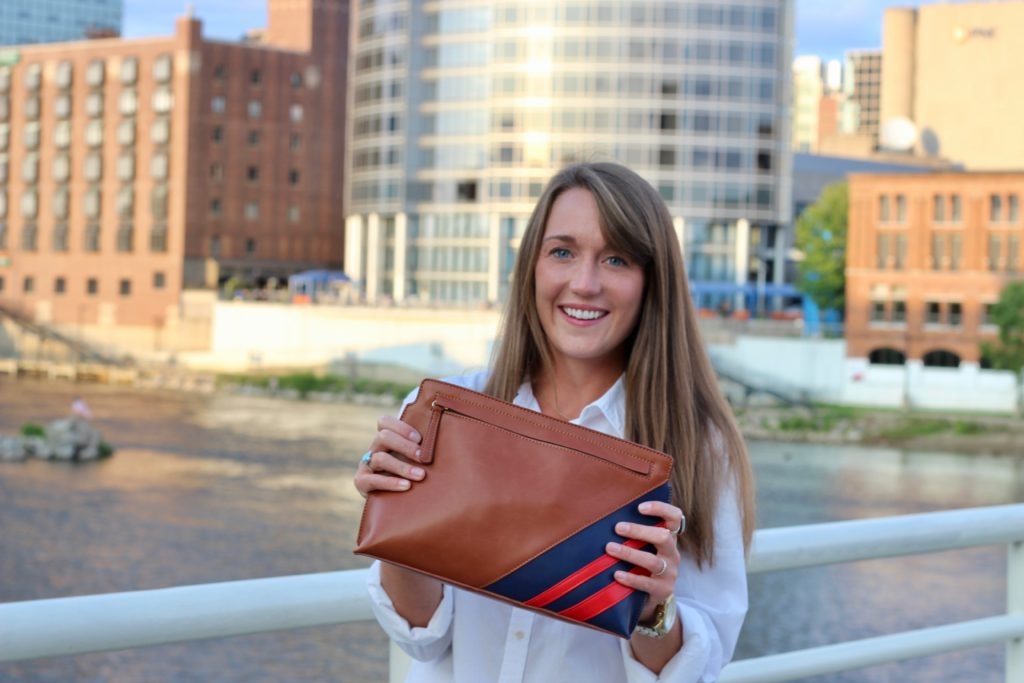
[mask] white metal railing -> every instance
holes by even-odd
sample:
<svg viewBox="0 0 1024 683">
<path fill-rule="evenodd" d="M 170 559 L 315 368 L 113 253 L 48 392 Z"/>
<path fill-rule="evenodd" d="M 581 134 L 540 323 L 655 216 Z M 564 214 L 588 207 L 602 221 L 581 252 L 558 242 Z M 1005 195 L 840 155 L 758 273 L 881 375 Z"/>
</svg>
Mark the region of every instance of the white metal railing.
<svg viewBox="0 0 1024 683">
<path fill-rule="evenodd" d="M 1024 681 L 1024 504 L 1019 504 L 762 530 L 756 534 L 748 569 L 753 573 L 1001 544 L 1008 545 L 1007 613 L 991 617 L 734 662 L 722 673 L 722 683 L 771 683 L 1001 642 L 1006 644 L 1006 683 Z M 372 618 L 363 569 L 142 591 L 39 600 L 0 604 L 0 662 L 69 655 L 304 627 L 362 621 Z M 405 666 L 392 647 L 392 679 Z"/>
</svg>

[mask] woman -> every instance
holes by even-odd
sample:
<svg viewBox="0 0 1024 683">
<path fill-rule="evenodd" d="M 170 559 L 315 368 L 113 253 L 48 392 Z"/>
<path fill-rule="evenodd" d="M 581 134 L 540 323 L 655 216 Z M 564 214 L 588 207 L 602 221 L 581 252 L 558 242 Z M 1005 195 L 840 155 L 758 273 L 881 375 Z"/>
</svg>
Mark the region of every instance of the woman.
<svg viewBox="0 0 1024 683">
<path fill-rule="evenodd" d="M 627 640 L 549 618 L 443 584 L 434 579 L 379 561 L 371 568 L 369 586 L 377 618 L 389 636 L 414 658 L 408 681 L 539 681 L 671 681 L 678 682 L 714 681 L 732 655 L 747 607 L 745 555 L 754 527 L 752 476 L 746 449 L 702 347 L 679 246 L 667 208 L 652 187 L 637 174 L 615 163 L 573 165 L 552 177 L 526 228 L 515 269 L 513 294 L 505 312 L 493 366 L 489 372 L 448 380 L 520 405 L 664 451 L 673 456 L 673 503 L 644 503 L 640 512 L 663 519 L 665 526 L 619 525 L 617 534 L 651 544 L 650 553 L 609 542 L 606 552 L 648 571 L 639 573 L 618 572 L 615 580 L 649 595 L 638 630 Z M 373 490 L 405 491 L 428 475 L 416 465 L 420 435 L 395 417 L 380 417 L 377 434 L 356 473 L 355 483 L 362 496 Z"/>
</svg>

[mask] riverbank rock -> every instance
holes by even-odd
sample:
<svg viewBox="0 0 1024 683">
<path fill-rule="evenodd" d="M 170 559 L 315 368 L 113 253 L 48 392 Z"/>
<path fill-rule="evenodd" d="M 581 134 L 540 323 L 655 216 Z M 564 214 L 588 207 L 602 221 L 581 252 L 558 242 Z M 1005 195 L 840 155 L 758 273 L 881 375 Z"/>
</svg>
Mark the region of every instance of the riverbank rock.
<svg viewBox="0 0 1024 683">
<path fill-rule="evenodd" d="M 46 428 L 46 440 L 50 446 L 54 458 L 61 460 L 94 460 L 100 457 L 100 446 L 102 439 L 99 431 L 86 420 L 80 417 L 74 416 L 53 421 Z"/>
<path fill-rule="evenodd" d="M 86 420 L 80 417 L 75 416 L 52 421 L 45 428 L 45 436 L 0 436 L 0 461 L 22 461 L 30 457 L 45 460 L 78 461 L 96 460 L 106 455 L 100 432 Z"/>
</svg>

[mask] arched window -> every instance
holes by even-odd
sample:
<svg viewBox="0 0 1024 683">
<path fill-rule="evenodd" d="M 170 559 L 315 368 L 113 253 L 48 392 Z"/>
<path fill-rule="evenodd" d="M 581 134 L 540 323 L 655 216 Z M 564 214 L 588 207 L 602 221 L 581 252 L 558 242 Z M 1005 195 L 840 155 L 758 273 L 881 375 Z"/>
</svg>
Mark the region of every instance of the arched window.
<svg viewBox="0 0 1024 683">
<path fill-rule="evenodd" d="M 890 348 L 879 348 L 870 352 L 869 357 L 869 363 L 879 365 L 901 365 L 905 364 L 906 358 L 904 353 L 896 349 Z"/>
<path fill-rule="evenodd" d="M 923 364 L 927 367 L 947 367 L 954 368 L 959 367 L 960 361 L 960 357 L 956 354 L 952 352 L 944 350 L 934 350 L 925 354 L 923 358 Z"/>
</svg>

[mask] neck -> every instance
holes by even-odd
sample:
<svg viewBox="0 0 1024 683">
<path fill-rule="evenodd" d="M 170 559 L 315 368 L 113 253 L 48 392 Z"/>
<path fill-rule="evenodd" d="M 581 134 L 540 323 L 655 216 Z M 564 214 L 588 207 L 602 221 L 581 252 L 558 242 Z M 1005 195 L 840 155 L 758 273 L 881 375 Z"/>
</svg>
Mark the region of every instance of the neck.
<svg viewBox="0 0 1024 683">
<path fill-rule="evenodd" d="M 606 393 L 622 373 L 622 368 L 601 370 L 590 367 L 573 367 L 562 364 L 554 366 L 540 372 L 532 381 L 534 394 L 540 404 L 542 412 L 568 421 L 577 418 L 583 409 Z"/>
</svg>

